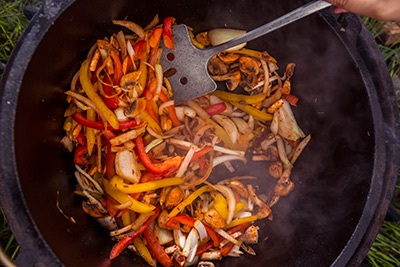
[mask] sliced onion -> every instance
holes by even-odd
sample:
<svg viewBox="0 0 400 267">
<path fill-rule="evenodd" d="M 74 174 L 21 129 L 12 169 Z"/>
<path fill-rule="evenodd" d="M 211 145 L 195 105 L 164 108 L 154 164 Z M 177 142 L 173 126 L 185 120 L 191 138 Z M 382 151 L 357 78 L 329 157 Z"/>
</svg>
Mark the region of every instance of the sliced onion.
<svg viewBox="0 0 400 267">
<path fill-rule="evenodd" d="M 236 170 L 234 168 L 231 163 L 232 162 L 227 161 L 226 161 L 223 163 L 228 170 L 232 173 Z"/>
<path fill-rule="evenodd" d="M 185 236 L 180 229 L 173 229 L 173 235 L 175 244 L 181 249 L 183 249 L 185 245 L 186 241 L 186 237 Z"/>
<path fill-rule="evenodd" d="M 132 201 L 127 201 L 127 202 L 117 205 L 112 206 L 116 209 L 122 210 L 127 208 L 131 206 L 133 204 Z"/>
<path fill-rule="evenodd" d="M 204 225 L 201 221 L 197 220 L 196 220 L 194 224 L 194 226 L 198 232 L 200 238 L 200 242 L 203 242 L 207 237 L 208 236 L 207 233 L 206 229 Z"/>
<path fill-rule="evenodd" d="M 136 69 L 134 58 L 135 58 L 135 53 L 133 47 L 131 43 L 131 41 L 127 41 L 127 51 L 132 62 L 134 66 L 134 69 Z"/>
<path fill-rule="evenodd" d="M 211 125 L 206 125 L 202 127 L 194 134 L 193 144 L 198 145 L 201 137 L 203 136 L 204 132 L 211 128 L 213 128 L 213 126 Z"/>
<path fill-rule="evenodd" d="M 155 139 L 151 141 L 145 148 L 145 152 L 147 153 L 153 148 L 157 146 L 163 142 L 165 140 L 161 139 Z"/>
<path fill-rule="evenodd" d="M 272 123 L 271 121 L 270 129 L 273 134 L 276 135 L 278 134 L 279 126 L 279 117 L 278 112 L 275 112 L 273 118 Z"/>
<path fill-rule="evenodd" d="M 90 181 L 91 181 L 97 190 L 102 194 L 104 194 L 104 192 L 102 188 L 97 181 L 96 181 L 87 173 L 83 170 L 76 164 L 75 163 L 75 168 L 82 174 Z"/>
<path fill-rule="evenodd" d="M 176 134 L 167 135 L 163 135 L 159 134 L 150 127 L 146 127 L 147 132 L 154 137 L 160 139 L 167 139 L 172 137 Z"/>
<path fill-rule="evenodd" d="M 218 28 L 208 31 L 208 36 L 212 45 L 215 46 L 226 42 L 236 38 L 246 33 L 246 31 L 242 30 L 233 29 L 221 28 Z M 246 43 L 242 43 L 244 44 L 241 44 L 226 50 L 227 51 L 231 51 L 238 50 L 242 48 L 246 45 Z"/>
<path fill-rule="evenodd" d="M 68 136 L 64 136 L 61 140 L 62 141 L 60 141 L 69 152 L 72 153 L 74 146 L 73 148 L 73 144 L 71 140 Z"/>
<path fill-rule="evenodd" d="M 181 253 L 183 256 L 187 257 L 187 261 L 189 261 L 189 254 L 192 256 L 192 260 L 193 260 L 195 253 L 197 249 L 198 242 L 199 236 L 197 230 L 194 228 L 192 228 L 188 236 L 187 237 L 185 244 Z M 190 253 L 192 251 L 194 251 L 194 253 Z"/>
<path fill-rule="evenodd" d="M 213 160 L 213 168 L 218 165 L 226 161 L 239 160 L 243 161 L 245 163 L 247 162 L 246 158 L 241 156 L 231 155 L 223 155 L 218 157 Z"/>
<path fill-rule="evenodd" d="M 245 157 L 245 152 L 247 151 L 240 150 L 236 150 L 223 147 L 216 145 L 215 144 L 214 149 L 215 151 L 230 155 L 236 155 L 241 157 Z"/>
<path fill-rule="evenodd" d="M 234 216 L 234 218 L 243 218 L 252 216 L 252 213 L 248 211 L 238 211 Z"/>
<path fill-rule="evenodd" d="M 260 59 L 264 73 L 264 84 L 263 93 L 267 93 L 267 97 L 268 96 L 270 95 L 269 84 L 269 72 L 267 64 L 265 60 L 261 59 Z"/>
<path fill-rule="evenodd" d="M 276 136 L 278 150 L 279 156 L 281 160 L 284 165 L 284 169 L 291 168 L 293 168 L 293 164 L 291 163 L 287 157 L 287 156 L 284 143 L 282 139 L 278 136 Z"/>
<path fill-rule="evenodd" d="M 186 102 L 187 105 L 194 110 L 199 117 L 205 121 L 209 119 L 210 117 L 210 116 L 199 104 L 192 100 L 190 100 Z"/>
<path fill-rule="evenodd" d="M 234 144 L 236 143 L 239 135 L 238 130 L 235 124 L 229 117 L 219 114 L 215 115 L 213 115 L 212 118 L 220 124 L 224 129 L 227 133 L 230 138 L 231 142 Z"/>
<path fill-rule="evenodd" d="M 172 231 L 170 230 L 160 228 L 157 223 L 154 226 L 154 233 L 158 240 L 160 244 L 160 245 L 164 245 L 171 242 L 174 238 L 173 237 Z"/>
<path fill-rule="evenodd" d="M 214 105 L 222 102 L 224 101 L 222 100 L 218 97 L 214 95 L 209 95 L 209 96 L 210 105 Z"/>
<path fill-rule="evenodd" d="M 155 72 L 157 81 L 157 85 L 154 96 L 152 100 L 155 101 L 157 101 L 161 92 L 163 80 L 163 70 L 161 65 L 159 64 L 155 64 L 154 69 L 155 67 Z"/>
<path fill-rule="evenodd" d="M 183 176 L 183 175 L 186 171 L 195 152 L 198 146 L 192 145 L 186 155 L 180 166 L 178 171 L 176 175 L 174 176 L 179 178 Z"/>
<path fill-rule="evenodd" d="M 236 207 L 236 203 L 235 196 L 231 188 L 230 188 L 226 186 L 217 184 L 213 186 L 219 191 L 226 197 L 228 204 L 228 217 L 226 221 L 227 224 L 230 224 L 233 218 L 235 209 Z"/>
<path fill-rule="evenodd" d="M 286 139 L 294 141 L 298 140 L 297 139 L 305 137 L 304 133 L 298 125 L 295 118 L 289 103 L 285 100 L 282 106 L 276 111 L 278 113 L 279 119 L 279 127 L 278 131 L 279 135 L 280 135 Z"/>
<path fill-rule="evenodd" d="M 296 148 L 291 159 L 291 163 L 294 164 L 297 159 L 300 155 L 309 142 L 311 138 L 311 136 L 310 134 L 302 140 Z"/>
<path fill-rule="evenodd" d="M 234 238 L 226 232 L 224 230 L 220 229 L 214 228 L 214 231 L 232 243 L 236 245 L 240 245 L 239 241 Z"/>
<path fill-rule="evenodd" d="M 234 117 L 230 119 L 235 123 L 235 124 L 240 133 L 245 134 L 247 134 L 251 132 L 252 130 L 252 128 L 250 128 L 249 124 L 241 118 L 238 118 Z"/>
<path fill-rule="evenodd" d="M 170 106 L 174 106 L 174 102 L 175 104 L 174 100 L 170 100 L 165 102 L 159 106 L 159 115 L 162 115 L 163 114 L 163 110 L 168 107 Z"/>
</svg>

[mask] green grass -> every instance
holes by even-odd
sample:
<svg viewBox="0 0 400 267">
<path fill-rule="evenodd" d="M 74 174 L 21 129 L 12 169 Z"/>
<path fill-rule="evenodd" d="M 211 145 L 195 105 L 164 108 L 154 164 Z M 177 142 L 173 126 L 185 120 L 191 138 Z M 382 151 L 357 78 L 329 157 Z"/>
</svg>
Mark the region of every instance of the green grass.
<svg viewBox="0 0 400 267">
<path fill-rule="evenodd" d="M 8 1 L 0 0 L 0 59 L 7 59 L 9 56 L 13 47 L 17 41 L 28 21 L 23 14 L 23 9 L 27 4 L 40 5 L 39 0 L 22 0 Z M 396 223 L 384 222 L 380 231 L 370 251 L 367 256 L 366 261 L 374 267 L 383 267 L 400 266 L 400 224 Z M 395 45 L 385 46 L 378 37 L 386 30 L 383 22 L 367 18 L 362 19 L 377 40 L 379 47 L 388 66 L 388 69 L 392 77 L 400 74 L 400 60 L 399 56 L 400 48 L 400 39 Z M 0 244 L 11 259 L 15 259 L 19 251 L 19 247 L 12 234 L 2 210 L 0 207 Z M 392 204 L 396 209 L 400 210 L 400 181 L 398 180 Z"/>
</svg>

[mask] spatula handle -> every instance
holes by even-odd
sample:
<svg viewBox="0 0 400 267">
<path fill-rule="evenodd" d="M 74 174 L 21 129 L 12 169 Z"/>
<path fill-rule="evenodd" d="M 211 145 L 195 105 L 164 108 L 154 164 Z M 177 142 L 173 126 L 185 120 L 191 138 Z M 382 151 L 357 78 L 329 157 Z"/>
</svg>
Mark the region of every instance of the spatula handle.
<svg viewBox="0 0 400 267">
<path fill-rule="evenodd" d="M 249 32 L 243 35 L 225 43 L 216 46 L 208 49 L 207 54 L 211 55 L 211 56 L 235 46 L 253 40 L 282 27 L 286 25 L 296 21 L 302 18 L 326 8 L 333 5 L 323 0 L 317 0 L 306 4 L 280 17 Z"/>
</svg>

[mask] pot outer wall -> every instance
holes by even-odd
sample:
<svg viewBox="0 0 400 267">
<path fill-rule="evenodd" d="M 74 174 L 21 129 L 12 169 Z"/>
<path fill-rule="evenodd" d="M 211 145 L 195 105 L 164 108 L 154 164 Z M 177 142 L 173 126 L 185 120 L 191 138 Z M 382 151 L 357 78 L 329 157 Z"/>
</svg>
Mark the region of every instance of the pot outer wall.
<svg viewBox="0 0 400 267">
<path fill-rule="evenodd" d="M 292 82 L 294 94 L 301 100 L 294 112 L 304 131 L 312 134 L 312 141 L 296 164 L 293 177 L 296 187 L 292 194 L 280 200 L 273 209 L 274 221 L 260 223 L 260 244 L 254 247 L 257 257 L 247 255 L 238 259 L 227 258 L 216 265 L 259 266 L 261 262 L 273 266 L 339 266 L 360 264 L 377 234 L 393 192 L 399 164 L 399 120 L 393 88 L 384 63 L 372 39 L 357 17 L 351 14 L 336 16 L 325 10 L 250 43 L 248 47 L 267 51 L 277 59 L 282 71 L 290 61 L 297 64 Z M 88 1 L 44 1 L 42 10 L 34 17 L 14 51 L 1 84 L 1 100 L 0 113 L 1 133 L 0 148 L 1 172 L 0 193 L 3 208 L 21 248 L 17 261 L 22 266 L 34 265 L 105 266 L 146 265 L 141 259 L 127 253 L 111 262 L 107 258 L 113 243 L 106 232 L 95 221 L 84 214 L 80 207 L 82 199 L 72 194 L 75 186 L 71 156 L 63 151 L 59 141 L 63 135 L 62 128 L 65 99 L 63 92 L 69 88 L 69 83 L 93 42 L 122 29 L 112 25 L 111 20 L 127 18 L 145 26 L 157 12 L 161 17 L 174 16 L 179 22 L 192 26 L 198 32 L 217 27 L 224 27 L 252 29 L 301 5 L 302 1 L 271 1 L 262 4 L 258 1 L 215 1 L 211 2 L 185 1 L 146 1 L 138 6 L 129 1 Z M 260 191 L 269 191 L 275 182 L 265 175 L 263 165 L 251 163 L 240 167 L 238 175 L 251 174 L 259 177 Z M 65 219 L 56 208 L 57 191 L 63 211 L 77 220 L 76 225 Z M 217 168 L 212 179 L 229 175 L 223 168 Z"/>
</svg>

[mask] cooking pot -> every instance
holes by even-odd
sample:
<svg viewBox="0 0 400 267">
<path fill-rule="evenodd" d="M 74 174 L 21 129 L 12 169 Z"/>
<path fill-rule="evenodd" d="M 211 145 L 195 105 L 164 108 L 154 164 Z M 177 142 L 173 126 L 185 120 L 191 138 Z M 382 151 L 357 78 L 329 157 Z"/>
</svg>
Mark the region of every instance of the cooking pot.
<svg viewBox="0 0 400 267">
<path fill-rule="evenodd" d="M 312 140 L 296 164 L 292 178 L 296 187 L 290 195 L 281 199 L 273 209 L 273 220 L 260 223 L 260 242 L 254 247 L 257 256 L 245 255 L 239 258 L 226 258 L 215 264 L 224 266 L 331 266 L 358 265 L 362 262 L 381 225 L 393 192 L 399 164 L 399 116 L 392 83 L 376 45 L 358 17 L 352 14 L 334 15 L 330 9 L 308 17 L 248 44 L 250 48 L 266 50 L 277 59 L 282 70 L 290 61 L 297 64 L 292 83 L 294 93 L 301 99 L 294 112 L 304 131 L 312 134 Z M 64 91 L 94 41 L 122 29 L 111 24 L 111 19 L 128 19 L 145 26 L 157 12 L 161 18 L 168 16 L 176 17 L 178 22 L 193 26 L 196 32 L 218 27 L 252 29 L 301 5 L 303 1 L 284 0 L 264 1 L 249 0 L 235 1 L 220 0 L 210 1 L 171 1 L 44 0 L 42 9 L 32 20 L 14 50 L 1 82 L 0 131 L 0 159 L 1 167 L 0 192 L 1 204 L 21 249 L 16 261 L 20 266 L 144 266 L 145 262 L 133 254 L 125 253 L 113 261 L 107 259 L 113 243 L 107 233 L 96 221 L 84 214 L 80 206 L 82 199 L 74 194 L 75 183 L 71 155 L 64 151 L 59 141 L 63 135 L 63 112 L 66 106 Z M 238 175 L 247 174 L 263 177 L 264 164 L 249 163 L 237 171 Z M 56 207 L 58 195 L 61 209 L 69 216 L 75 218 L 76 224 L 66 219 Z M 259 179 L 260 191 L 267 190 L 269 185 L 267 179 Z M 213 179 L 217 176 L 230 175 L 222 169 L 217 169 Z"/>
</svg>

